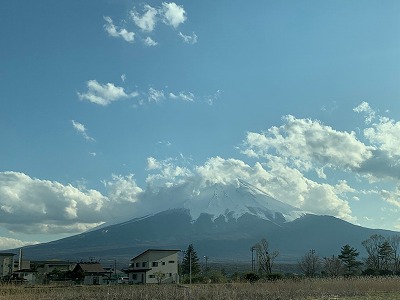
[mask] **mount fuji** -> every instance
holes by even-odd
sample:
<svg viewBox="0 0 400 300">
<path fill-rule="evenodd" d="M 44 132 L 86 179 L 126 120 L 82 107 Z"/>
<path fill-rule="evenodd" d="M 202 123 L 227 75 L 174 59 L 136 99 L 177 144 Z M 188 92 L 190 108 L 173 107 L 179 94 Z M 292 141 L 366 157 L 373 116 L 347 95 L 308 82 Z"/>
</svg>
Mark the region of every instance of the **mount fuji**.
<svg viewBox="0 0 400 300">
<path fill-rule="evenodd" d="M 244 181 L 237 180 L 236 184 L 227 185 L 216 184 L 197 190 L 187 186 L 182 189 L 188 193 L 177 192 L 171 189 L 157 191 L 145 196 L 143 200 L 148 202 L 147 210 L 139 210 L 140 217 L 118 219 L 92 230 L 73 236 L 52 242 L 24 247 L 25 256 L 31 259 L 67 259 L 79 261 L 93 257 L 97 258 L 127 260 L 144 250 L 154 248 L 186 249 L 189 243 L 193 243 L 198 253 L 214 259 L 225 260 L 248 261 L 251 256 L 250 247 L 263 238 L 268 240 L 271 249 L 280 251 L 279 261 L 296 261 L 310 249 L 314 249 L 322 256 L 337 255 L 343 245 L 348 244 L 358 249 L 363 254 L 361 242 L 373 234 L 394 235 L 392 231 L 364 228 L 331 216 L 323 216 L 315 215 L 279 201 L 273 198 L 263 191 Z M 143 204 L 137 203 L 139 208 Z"/>
</svg>

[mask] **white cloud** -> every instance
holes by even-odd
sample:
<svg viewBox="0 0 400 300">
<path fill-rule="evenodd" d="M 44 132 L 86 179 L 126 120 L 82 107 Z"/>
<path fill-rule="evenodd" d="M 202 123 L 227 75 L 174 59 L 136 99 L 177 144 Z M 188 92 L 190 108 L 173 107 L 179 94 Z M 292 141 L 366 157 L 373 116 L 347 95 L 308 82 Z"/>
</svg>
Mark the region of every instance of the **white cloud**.
<svg viewBox="0 0 400 300">
<path fill-rule="evenodd" d="M 164 23 L 173 27 L 176 28 L 181 24 L 185 22 L 186 18 L 186 13 L 183 7 L 184 6 L 180 6 L 173 2 L 169 3 L 165 2 L 162 3 L 162 9 L 161 7 L 160 14 L 162 15 L 162 19 Z"/>
<path fill-rule="evenodd" d="M 222 93 L 222 91 L 218 90 L 214 93 L 214 94 L 206 96 L 205 98 L 205 102 L 211 106 L 213 105 L 215 101 L 219 99 Z"/>
<path fill-rule="evenodd" d="M 121 77 L 122 82 L 125 83 L 127 76 L 126 78 L 126 74 L 122 74 Z"/>
<path fill-rule="evenodd" d="M 186 179 L 192 176 L 192 172 L 189 168 L 178 166 L 174 163 L 172 158 L 160 161 L 159 161 L 152 157 L 150 157 L 147 162 L 148 162 L 147 170 L 152 171 L 157 171 L 158 173 L 149 174 L 146 179 L 147 188 L 151 190 L 156 190 L 160 188 L 160 187 L 165 188 L 165 187 L 170 188 L 170 187 L 185 183 Z"/>
<path fill-rule="evenodd" d="M 194 94 L 190 92 L 180 92 L 179 95 L 180 98 L 185 101 L 193 102 L 195 98 Z"/>
<path fill-rule="evenodd" d="M 177 95 L 174 93 L 170 92 L 168 96 L 169 96 L 170 99 L 177 100 L 181 100 L 189 102 L 194 102 L 196 97 L 195 96 L 194 94 L 190 92 L 186 92 L 182 91 L 181 93 L 180 91 L 178 95 Z"/>
<path fill-rule="evenodd" d="M 114 204 L 119 203 L 133 203 L 137 201 L 139 194 L 143 192 L 143 191 L 135 182 L 133 174 L 130 174 L 126 176 L 116 175 L 112 175 L 112 180 L 103 182 L 108 192 L 108 197 Z M 124 207 L 121 208 L 124 209 Z"/>
<path fill-rule="evenodd" d="M 375 111 L 372 109 L 368 103 L 364 101 L 359 105 L 352 110 L 358 113 L 365 113 L 365 123 L 371 123 L 375 118 Z"/>
<path fill-rule="evenodd" d="M 158 196 L 162 198 L 169 194 L 173 194 L 174 199 L 168 202 L 169 207 L 180 205 L 194 193 L 199 194 L 205 187 L 216 184 L 223 185 L 236 185 L 239 178 L 265 191 L 275 198 L 279 200 L 308 211 L 320 214 L 334 215 L 349 221 L 354 221 L 349 204 L 339 195 L 345 195 L 354 191 L 345 181 L 340 181 L 336 185 L 322 184 L 313 181 L 307 178 L 298 170 L 288 167 L 282 159 L 274 158 L 264 167 L 258 162 L 253 167 L 238 159 L 226 159 L 219 157 L 213 157 L 209 159 L 202 165 L 191 168 L 176 165 L 176 160 L 170 159 L 159 161 L 152 157 L 148 161 L 148 169 L 156 172 L 147 176 L 147 191 L 157 191 Z M 141 200 L 141 208 L 145 207 L 145 203 Z M 149 194 L 145 192 L 144 197 Z"/>
<path fill-rule="evenodd" d="M 147 170 L 154 170 L 159 169 L 161 168 L 161 164 L 153 157 L 148 157 L 147 160 Z"/>
<path fill-rule="evenodd" d="M 359 168 L 363 162 L 372 157 L 371 148 L 365 145 L 357 139 L 354 132 L 340 132 L 322 124 L 318 121 L 313 121 L 309 119 L 298 119 L 289 115 L 283 119 L 285 124 L 279 127 L 272 127 L 265 132 L 259 133 L 248 132 L 245 140 L 243 152 L 249 156 L 260 157 L 267 157 L 272 153 L 287 158 L 293 165 L 302 170 L 308 171 L 313 167 L 326 167 L 341 168 L 342 170 Z"/>
<path fill-rule="evenodd" d="M 136 97 L 139 93 L 135 92 L 128 94 L 124 91 L 124 88 L 116 86 L 112 83 L 102 84 L 99 83 L 95 80 L 89 80 L 87 83 L 88 92 L 84 93 L 78 93 L 79 98 L 82 100 L 87 100 L 91 102 L 99 105 L 106 106 L 110 104 L 115 101 L 132 97 Z"/>
<path fill-rule="evenodd" d="M 87 131 L 86 127 L 82 124 L 76 121 L 72 120 L 71 120 L 73 127 L 77 132 L 83 136 L 86 140 L 91 141 L 95 141 L 94 138 L 90 137 L 87 133 Z"/>
<path fill-rule="evenodd" d="M 130 13 L 130 15 L 134 23 L 143 31 L 150 32 L 154 30 L 157 22 L 157 18 L 158 10 L 154 8 L 149 5 L 146 4 L 143 10 L 144 12 L 141 16 L 134 8 Z"/>
<path fill-rule="evenodd" d="M 149 47 L 155 46 L 159 44 L 150 37 L 147 37 L 144 41 L 145 45 Z"/>
<path fill-rule="evenodd" d="M 169 98 L 174 99 L 179 99 L 179 97 L 173 93 L 171 91 L 169 94 Z"/>
<path fill-rule="evenodd" d="M 133 23 L 140 29 L 142 33 L 150 33 L 155 31 L 158 22 L 161 21 L 162 23 L 175 29 L 186 21 L 187 18 L 185 9 L 181 6 L 173 2 L 163 2 L 161 6 L 155 7 L 145 3 L 142 8 L 138 11 L 135 7 L 129 11 L 129 16 Z M 106 23 L 104 26 L 105 31 L 111 36 L 117 38 L 121 38 L 128 42 L 133 43 L 136 36 L 135 32 L 128 31 L 125 27 L 120 28 L 115 25 L 111 17 L 105 15 L 104 19 Z M 197 36 L 193 31 L 192 35 L 186 35 L 179 31 L 179 35 L 185 43 L 194 44 L 197 42 Z M 151 36 L 143 37 L 142 38 L 140 32 L 138 35 L 143 42 L 148 47 L 153 47 L 159 44 Z"/>
<path fill-rule="evenodd" d="M 197 38 L 197 36 L 193 31 L 192 35 L 185 35 L 181 32 L 179 32 L 179 35 L 185 43 L 190 44 L 192 45 L 197 43 L 198 36 Z"/>
<path fill-rule="evenodd" d="M 390 157 L 395 156 L 400 156 L 400 122 L 396 122 L 392 120 L 385 117 L 380 117 L 379 123 L 373 123 L 372 127 L 364 129 L 364 135 L 369 141 L 378 146 L 380 150 L 387 152 Z"/>
<path fill-rule="evenodd" d="M 119 30 L 118 27 L 113 24 L 113 21 L 111 17 L 105 15 L 104 19 L 107 23 L 104 26 L 105 31 L 112 37 L 121 38 L 130 43 L 134 42 L 135 34 L 134 32 L 130 32 L 123 28 Z"/>
<path fill-rule="evenodd" d="M 27 242 L 16 239 L 11 238 L 3 237 L 0 236 L 0 250 L 4 250 L 17 248 L 24 247 L 24 246 L 37 244 L 40 242 L 33 241 L 29 242 L 29 241 Z"/>
<path fill-rule="evenodd" d="M 75 187 L 70 184 L 66 185 L 56 182 L 32 178 L 22 173 L 14 172 L 0 172 L 0 226 L 10 231 L 28 234 L 55 234 L 66 233 L 71 234 L 83 232 L 98 226 L 105 222 L 124 216 L 132 216 L 135 208 L 133 205 L 144 191 L 136 183 L 132 174 L 126 176 L 118 175 L 113 175 L 111 179 L 102 181 L 107 191 L 107 196 L 102 195 L 99 191 L 87 189 L 83 186 Z M 17 244 L 20 242 L 3 239 L 4 242 Z M 0 237 L 0 247 L 2 241 Z"/>
<path fill-rule="evenodd" d="M 385 201 L 394 206 L 398 208 L 400 208 L 400 187 L 398 186 L 395 191 L 389 191 L 384 189 L 380 191 L 380 194 Z"/>
<path fill-rule="evenodd" d="M 53 233 L 80 232 L 94 227 L 98 225 L 106 219 L 108 204 L 108 199 L 97 191 L 74 187 L 71 185 L 66 185 L 56 182 L 32 178 L 22 173 L 14 172 L 0 172 L 0 225 L 10 230 L 15 231 L 28 233 L 32 232 L 41 233 Z"/>
<path fill-rule="evenodd" d="M 151 87 L 148 92 L 148 101 L 151 102 L 159 102 L 165 99 L 164 91 L 160 90 L 157 90 Z"/>
</svg>

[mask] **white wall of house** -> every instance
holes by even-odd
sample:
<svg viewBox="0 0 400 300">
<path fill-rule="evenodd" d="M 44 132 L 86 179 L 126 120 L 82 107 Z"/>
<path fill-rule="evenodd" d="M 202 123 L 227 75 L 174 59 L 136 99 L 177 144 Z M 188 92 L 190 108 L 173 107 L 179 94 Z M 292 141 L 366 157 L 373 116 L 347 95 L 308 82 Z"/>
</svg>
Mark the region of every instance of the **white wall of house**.
<svg viewBox="0 0 400 300">
<path fill-rule="evenodd" d="M 20 278 L 24 279 L 26 283 L 30 284 L 34 284 L 39 283 L 37 279 L 37 273 L 35 272 L 31 272 L 25 271 L 27 272 L 21 271 L 16 273 L 20 276 Z"/>
<path fill-rule="evenodd" d="M 129 273 L 129 281 L 132 283 L 158 283 L 157 276 L 158 273 L 162 273 L 163 277 L 161 281 L 163 283 L 176 283 L 178 279 L 178 251 L 172 250 L 149 250 L 138 256 L 132 260 L 132 268 L 134 272 Z"/>
<path fill-rule="evenodd" d="M 102 275 L 85 275 L 83 284 L 84 283 L 86 285 L 99 285 L 104 284 L 104 279 Z"/>
<path fill-rule="evenodd" d="M 5 255 L 0 253 L 0 278 L 9 275 L 11 275 L 12 271 L 13 271 L 14 259 L 13 255 L 9 255 L 7 254 Z"/>
</svg>

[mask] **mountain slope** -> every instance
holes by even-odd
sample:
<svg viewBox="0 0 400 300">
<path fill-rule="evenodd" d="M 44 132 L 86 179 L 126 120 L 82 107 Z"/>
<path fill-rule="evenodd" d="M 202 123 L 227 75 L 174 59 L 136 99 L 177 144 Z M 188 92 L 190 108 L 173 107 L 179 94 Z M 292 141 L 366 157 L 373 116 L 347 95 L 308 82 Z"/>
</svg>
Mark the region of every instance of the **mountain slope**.
<svg viewBox="0 0 400 300">
<path fill-rule="evenodd" d="M 192 242 L 200 255 L 206 255 L 214 259 L 227 259 L 243 261 L 249 260 L 251 255 L 249 248 L 262 238 L 266 238 L 269 242 L 272 250 L 280 251 L 279 261 L 295 261 L 311 249 L 315 249 L 321 256 L 337 255 L 343 245 L 350 244 L 364 254 L 361 242 L 373 234 L 392 235 L 391 231 L 369 229 L 354 225 L 336 218 L 328 216 L 307 215 L 290 222 L 279 224 L 246 213 L 239 218 L 226 221 L 224 216 L 213 220 L 212 215 L 202 214 L 194 223 L 187 210 L 179 209 L 163 212 L 146 218 L 118 224 L 48 243 L 25 247 L 24 254 L 31 259 L 51 259 L 55 258 L 77 260 L 84 260 L 90 257 L 127 260 L 137 254 L 149 248 L 162 248 L 185 249 Z"/>
<path fill-rule="evenodd" d="M 206 255 L 212 259 L 249 261 L 251 255 L 250 248 L 264 237 L 269 241 L 271 250 L 280 251 L 279 261 L 296 261 L 312 248 L 320 255 L 325 256 L 337 255 L 343 245 L 348 244 L 358 249 L 361 255 L 365 255 L 361 242 L 373 234 L 394 235 L 391 231 L 369 229 L 354 225 L 334 217 L 313 215 L 272 198 L 268 194 L 245 182 L 239 180 L 237 185 L 213 185 L 196 192 L 189 192 L 185 198 L 176 200 L 177 207 L 126 221 L 118 224 L 106 224 L 99 228 L 54 242 L 24 247 L 25 256 L 30 259 L 68 259 L 76 261 L 86 260 L 90 257 L 109 259 L 128 260 L 135 255 L 149 248 L 159 248 L 186 249 L 189 243 L 193 243 L 200 256 Z M 175 194 L 164 195 L 152 195 L 158 204 Z"/>
</svg>

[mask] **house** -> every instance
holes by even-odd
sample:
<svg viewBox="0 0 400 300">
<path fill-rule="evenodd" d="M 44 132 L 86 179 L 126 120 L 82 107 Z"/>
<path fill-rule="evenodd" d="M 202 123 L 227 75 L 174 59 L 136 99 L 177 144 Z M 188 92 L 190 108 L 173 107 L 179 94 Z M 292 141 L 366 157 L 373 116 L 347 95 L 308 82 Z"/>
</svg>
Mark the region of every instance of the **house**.
<svg viewBox="0 0 400 300">
<path fill-rule="evenodd" d="M 34 284 L 41 283 L 41 281 L 38 281 L 37 271 L 29 269 L 21 269 L 13 272 L 14 278 L 15 281 L 16 279 L 16 282 L 21 282 L 29 284 Z"/>
<path fill-rule="evenodd" d="M 40 274 L 45 274 L 43 275 L 49 274 L 56 271 L 60 271 L 64 272 L 68 271 L 72 271 L 76 265 L 76 263 L 75 262 L 56 260 L 49 260 L 45 261 L 31 261 L 30 264 L 31 269 L 37 270 Z"/>
<path fill-rule="evenodd" d="M 48 283 L 61 280 L 65 281 L 65 273 L 72 271 L 76 264 L 76 263 L 68 261 L 52 260 L 46 261 L 30 261 L 30 270 L 36 271 L 36 283 Z M 22 266 L 24 266 L 24 261 L 22 261 Z"/>
<path fill-rule="evenodd" d="M 21 251 L 20 250 L 20 255 L 18 260 L 14 260 L 12 281 L 15 282 L 27 283 L 32 284 L 40 283 L 42 282 L 38 281 L 37 271 L 31 268 L 31 261 L 29 260 L 23 260 L 21 255 Z"/>
<path fill-rule="evenodd" d="M 128 274 L 129 283 L 133 284 L 142 283 L 179 283 L 178 268 L 178 256 L 179 250 L 171 250 L 149 249 L 132 259 L 129 268 L 122 270 Z"/>
<path fill-rule="evenodd" d="M 95 285 L 104 284 L 109 281 L 110 273 L 103 268 L 100 263 L 96 262 L 82 262 L 77 264 L 72 271 L 73 276 L 81 280 L 83 284 L 88 285 Z"/>
<path fill-rule="evenodd" d="M 5 278 L 9 278 L 12 274 L 14 263 L 14 256 L 17 254 L 11 253 L 7 253 L 3 252 L 5 253 L 0 253 L 0 281 L 4 279 Z"/>
<path fill-rule="evenodd" d="M 31 261 L 29 260 L 14 260 L 13 269 L 14 272 L 18 270 L 25 269 L 30 269 L 31 265 Z"/>
</svg>

